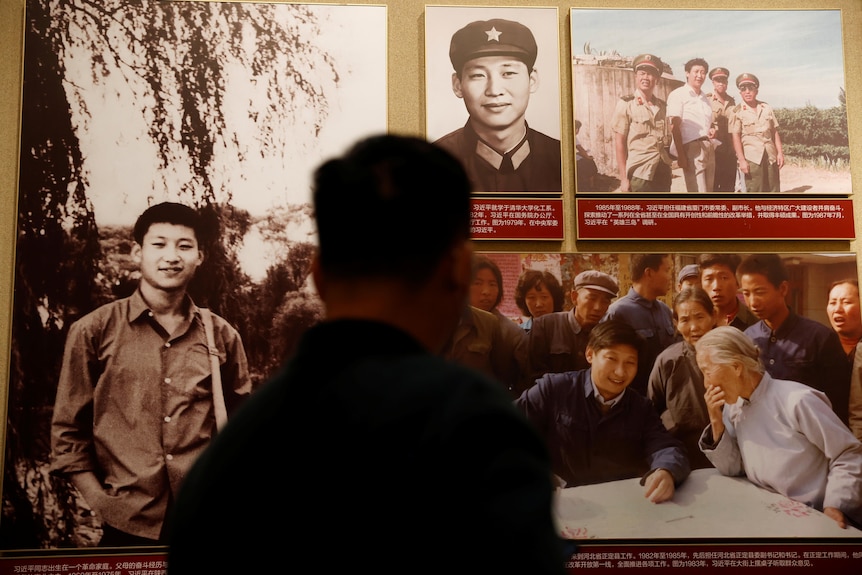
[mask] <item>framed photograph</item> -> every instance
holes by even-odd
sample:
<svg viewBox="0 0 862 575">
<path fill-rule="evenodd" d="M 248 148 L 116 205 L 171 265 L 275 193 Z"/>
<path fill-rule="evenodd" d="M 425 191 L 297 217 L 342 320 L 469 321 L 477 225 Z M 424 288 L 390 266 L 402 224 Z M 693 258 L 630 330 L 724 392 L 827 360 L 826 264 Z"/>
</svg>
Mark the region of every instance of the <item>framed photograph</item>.
<svg viewBox="0 0 862 575">
<path fill-rule="evenodd" d="M 449 150 L 463 161 L 479 195 L 562 194 L 562 186 L 559 52 L 557 8 L 425 6 L 425 49 L 426 137 Z"/>
<path fill-rule="evenodd" d="M 141 240 L 131 228 L 143 211 L 167 201 L 197 208 L 203 222 L 195 231 L 199 255 L 187 292 L 196 306 L 209 308 L 242 339 L 244 350 L 232 347 L 244 380 L 252 389 L 279 367 L 297 332 L 317 320 L 323 311 L 306 278 L 315 239 L 310 211 L 312 167 L 342 152 L 358 138 L 387 131 L 387 6 L 227 2 L 110 2 L 111 10 L 95 11 L 87 3 L 28 0 L 26 5 L 15 293 L 11 333 L 12 365 L 10 374 L 0 539 L 4 553 L 105 546 L 104 511 L 73 487 L 51 451 L 52 417 L 59 403 L 58 380 L 77 380 L 63 375 L 64 348 L 71 326 L 95 310 L 136 296 L 142 272 Z M 163 487 L 142 510 L 112 525 L 147 540 L 157 540 L 163 517 L 151 514 L 175 488 L 162 464 L 153 482 Z M 51 558 L 29 561 L 30 571 L 54 572 Z M 114 562 L 96 565 L 87 568 L 106 572 L 121 568 Z M 96 423 L 91 421 L 80 437 L 92 437 Z M 200 437 L 210 433 L 202 422 Z"/>
<path fill-rule="evenodd" d="M 851 186 L 841 9 L 771 10 L 570 9 L 573 107 L 578 148 L 578 194 L 632 192 L 752 194 L 766 193 L 784 196 L 850 195 Z M 634 29 L 651 30 L 648 35 L 628 33 Z M 720 35 L 704 34 L 705 30 L 720 31 Z M 680 119 L 675 135 L 673 117 Z M 664 179 L 670 167 L 670 182 Z"/>
<path fill-rule="evenodd" d="M 730 473 L 721 459 L 712 460 L 696 444 L 710 421 L 698 406 L 711 379 L 694 377 L 700 358 L 691 354 L 698 340 L 717 328 L 745 334 L 760 349 L 758 356 L 771 380 L 761 390 L 782 379 L 809 380 L 809 387 L 824 392 L 813 402 L 830 442 L 842 441 L 857 462 L 862 455 L 856 436 L 862 435 L 862 415 L 856 407 L 852 431 L 840 420 L 850 383 L 850 367 L 862 329 L 858 313 L 858 273 L 855 253 L 701 253 L 681 251 L 667 254 L 621 253 L 531 253 L 487 252 L 477 255 L 471 303 L 528 332 L 520 359 L 528 371 L 513 395 L 547 440 L 555 472 L 564 482 L 556 497 L 555 514 L 560 534 L 578 547 L 565 566 L 571 573 L 602 573 L 612 568 L 664 570 L 695 574 L 712 568 L 799 567 L 852 574 L 862 556 L 862 532 L 857 525 L 844 528 L 824 513 L 789 495 L 796 472 L 769 483 L 752 462 L 748 476 Z M 598 394 L 607 392 L 597 354 L 586 349 L 599 326 L 611 319 L 632 324 L 649 342 L 664 340 L 660 352 L 644 364 L 639 361 L 645 350 L 657 351 L 650 342 L 638 354 L 636 373 L 622 394 L 645 394 L 654 411 L 655 425 L 683 443 L 692 472 L 676 485 L 672 498 L 657 504 L 649 499 L 639 471 L 626 478 L 608 459 L 620 463 L 633 444 L 646 445 L 652 442 L 616 434 L 611 413 L 597 425 L 600 409 L 574 416 L 572 410 L 592 408 L 586 403 L 555 395 L 559 389 L 581 384 L 587 367 Z M 666 313 L 664 322 L 648 325 L 624 310 L 623 301 L 638 299 L 655 319 Z M 774 306 L 763 294 L 765 269 L 779 270 L 780 287 L 772 292 Z M 763 340 L 765 322 L 773 322 L 778 345 Z M 775 360 L 775 345 L 791 350 L 797 360 Z M 790 452 L 770 464 L 776 470 L 793 456 Z M 859 477 L 846 487 L 858 498 Z M 622 364 L 626 347 L 611 347 Z M 612 337 L 607 330 L 595 340 L 599 346 Z M 630 377 L 624 368 L 616 369 L 614 378 Z M 637 421 L 630 406 L 626 408 L 627 422 Z M 641 372 L 646 372 L 643 391 L 637 391 Z M 550 419 L 543 418 L 543 405 L 554 412 Z M 655 266 L 655 273 L 640 274 L 647 266 Z M 743 459 L 752 453 L 750 443 L 742 452 Z M 844 375 L 827 376 L 826 372 L 837 369 Z M 784 370 L 806 367 L 791 376 Z M 764 400 L 761 394 L 751 404 Z"/>
</svg>

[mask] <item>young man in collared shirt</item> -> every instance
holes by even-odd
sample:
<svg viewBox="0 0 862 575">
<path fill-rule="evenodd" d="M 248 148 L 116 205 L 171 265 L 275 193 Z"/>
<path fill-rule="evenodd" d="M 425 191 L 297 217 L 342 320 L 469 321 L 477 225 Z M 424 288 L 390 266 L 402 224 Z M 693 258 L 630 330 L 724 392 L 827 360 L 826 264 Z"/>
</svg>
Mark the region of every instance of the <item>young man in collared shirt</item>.
<svg viewBox="0 0 862 575">
<path fill-rule="evenodd" d="M 707 62 L 701 58 L 695 58 L 685 63 L 686 83 L 669 94 L 668 99 L 667 113 L 672 125 L 673 140 L 677 155 L 677 163 L 683 171 L 687 192 L 714 192 L 715 160 L 715 149 L 711 140 L 715 134 L 711 101 L 702 91 L 708 68 Z"/>
<path fill-rule="evenodd" d="M 655 503 L 670 500 L 677 486 L 685 480 L 691 471 L 682 443 L 666 430 L 650 401 L 644 395 L 628 391 L 638 369 L 643 340 L 630 325 L 617 319 L 597 324 L 590 333 L 586 354 L 590 367 L 584 370 L 546 374 L 516 400 L 515 404 L 526 416 L 544 438 L 551 452 L 552 468 L 559 482 L 568 487 L 611 481 L 640 476 L 645 496 Z"/>
<path fill-rule="evenodd" d="M 718 312 L 717 325 L 730 325 L 744 331 L 748 327 L 759 320 L 738 297 L 739 287 L 736 271 L 742 258 L 736 254 L 701 254 L 697 260 L 701 271 L 700 285 L 709 295 Z"/>
<path fill-rule="evenodd" d="M 830 328 L 814 320 L 798 315 L 787 306 L 786 299 L 789 289 L 789 276 L 782 260 L 777 254 L 752 254 L 742 261 L 737 270 L 743 295 L 749 308 L 761 320 L 743 331 L 759 348 L 764 367 L 775 378 L 799 382 L 824 392 L 830 400 L 833 410 L 843 422 L 847 425 L 851 369 L 837 334 Z"/>
<path fill-rule="evenodd" d="M 149 207 L 135 222 L 132 256 L 140 267 L 140 287 L 129 297 L 104 305 L 75 322 L 68 332 L 52 422 L 52 472 L 69 479 L 102 521 L 103 535 L 99 546 L 133 546 L 165 543 L 165 518 L 188 470 L 216 432 L 210 354 L 201 313 L 185 291 L 204 258 L 199 242 L 202 228 L 197 212 L 186 205 L 166 202 Z M 211 313 L 226 410 L 231 413 L 251 391 L 245 353 L 239 334 L 223 319 Z"/>
<path fill-rule="evenodd" d="M 618 319 L 632 326 L 646 342 L 639 356 L 638 372 L 631 387 L 646 396 L 649 376 L 656 358 L 661 352 L 677 340 L 672 311 L 668 305 L 658 299 L 669 292 L 671 285 L 671 260 L 669 254 L 633 254 L 629 263 L 632 285 L 627 294 L 612 303 L 602 321 Z"/>
</svg>

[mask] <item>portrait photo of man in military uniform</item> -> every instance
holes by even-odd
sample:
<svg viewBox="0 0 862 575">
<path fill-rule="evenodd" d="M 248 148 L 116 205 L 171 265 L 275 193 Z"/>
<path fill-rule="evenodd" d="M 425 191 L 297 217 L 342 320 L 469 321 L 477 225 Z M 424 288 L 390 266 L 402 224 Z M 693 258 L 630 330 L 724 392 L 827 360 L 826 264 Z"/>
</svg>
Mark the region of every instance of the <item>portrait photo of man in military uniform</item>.
<svg viewBox="0 0 862 575">
<path fill-rule="evenodd" d="M 559 137 L 559 75 L 557 43 L 544 41 L 540 47 L 537 39 L 557 38 L 532 25 L 537 18 L 548 15 L 556 22 L 556 10 L 516 9 L 504 10 L 427 7 L 426 57 L 429 63 L 427 104 L 428 118 L 428 138 L 457 156 L 466 168 L 477 193 L 562 192 L 561 143 Z M 438 60 L 441 52 L 448 56 L 448 95 L 431 95 L 431 86 L 438 88 L 443 76 L 442 70 L 431 65 L 431 60 Z M 441 99 L 451 107 L 453 101 L 460 107 L 458 120 L 449 114 L 442 114 Z M 554 127 L 554 114 L 556 110 L 556 130 L 552 133 L 532 119 L 541 113 L 550 119 L 544 122 Z M 539 62 L 540 53 L 546 56 L 545 63 Z"/>
</svg>

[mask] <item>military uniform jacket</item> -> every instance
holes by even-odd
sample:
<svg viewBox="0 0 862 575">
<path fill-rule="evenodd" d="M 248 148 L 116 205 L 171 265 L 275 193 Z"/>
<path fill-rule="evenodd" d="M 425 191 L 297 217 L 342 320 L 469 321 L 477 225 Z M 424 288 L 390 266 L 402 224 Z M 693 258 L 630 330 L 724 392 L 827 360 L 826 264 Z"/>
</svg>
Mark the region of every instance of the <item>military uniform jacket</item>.
<svg viewBox="0 0 862 575">
<path fill-rule="evenodd" d="M 715 138 L 722 142 L 722 145 L 716 148 L 716 153 L 726 155 L 734 155 L 732 139 L 729 130 L 733 116 L 733 110 L 736 104 L 734 98 L 726 94 L 724 103 L 716 97 L 714 93 L 707 94 L 713 110 L 713 122 L 717 127 Z"/>
<path fill-rule="evenodd" d="M 512 156 L 514 171 L 507 172 L 498 168 L 501 156 L 481 140 L 468 121 L 465 126 L 438 139 L 435 143 L 456 156 L 463 164 L 477 192 L 562 192 L 561 169 L 561 142 L 526 126 L 526 140 Z M 496 160 L 497 165 L 492 164 L 489 159 Z"/>
<path fill-rule="evenodd" d="M 654 96 L 649 100 L 638 90 L 635 94 L 622 97 L 617 102 L 612 121 L 612 131 L 626 136 L 627 154 L 626 171 L 629 178 L 635 177 L 652 182 L 660 161 L 670 165 L 672 161 L 667 151 L 670 140 L 667 132 L 666 109 L 666 102 Z"/>
<path fill-rule="evenodd" d="M 758 102 L 755 109 L 744 103 L 738 105 L 733 108 L 733 116 L 731 128 L 731 133 L 740 134 L 742 142 L 745 160 L 760 165 L 765 151 L 768 157 L 769 163 L 775 163 L 777 159 L 777 150 L 774 140 L 774 134 L 778 127 L 778 122 L 771 107 L 763 102 Z"/>
</svg>

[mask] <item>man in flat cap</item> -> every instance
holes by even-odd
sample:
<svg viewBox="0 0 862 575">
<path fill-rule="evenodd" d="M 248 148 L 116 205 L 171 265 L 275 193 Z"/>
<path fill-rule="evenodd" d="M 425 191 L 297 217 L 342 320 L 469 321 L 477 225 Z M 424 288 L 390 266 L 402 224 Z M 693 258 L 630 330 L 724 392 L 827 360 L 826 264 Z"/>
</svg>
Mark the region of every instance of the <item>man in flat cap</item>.
<svg viewBox="0 0 862 575">
<path fill-rule="evenodd" d="M 663 63 L 656 55 L 642 54 L 633 59 L 633 68 L 636 78 L 637 89 L 633 95 L 622 96 L 617 102 L 612 121 L 621 192 L 670 192 L 672 175 L 670 166 L 672 161 L 667 150 L 670 142 L 666 122 L 666 102 L 654 95 L 654 90 L 663 72 Z"/>
<path fill-rule="evenodd" d="M 734 107 L 730 130 L 740 171 L 744 174 L 747 192 L 780 192 L 780 169 L 785 165 L 781 139 L 778 130 L 778 122 L 771 106 L 758 100 L 759 80 L 754 74 L 744 73 L 737 76 L 736 83 L 743 101 Z"/>
<path fill-rule="evenodd" d="M 449 55 L 453 66 L 452 85 L 454 94 L 464 101 L 469 117 L 464 126 L 434 142 L 458 157 L 466 168 L 476 192 L 558 192 L 562 190 L 560 141 L 530 128 L 525 118 L 530 97 L 539 87 L 538 71 L 534 67 L 537 55 L 537 44 L 530 29 L 517 22 L 500 19 L 472 22 L 456 32 L 451 39 Z"/>
<path fill-rule="evenodd" d="M 602 318 L 619 291 L 618 282 L 611 276 L 598 270 L 588 270 L 580 273 L 575 277 L 570 295 L 573 306 L 569 311 L 555 312 L 535 318 L 527 340 L 528 358 L 527 374 L 528 378 L 523 387 L 531 387 L 544 373 L 557 373 L 585 369 L 589 366 L 585 354 L 590 332 Z"/>
<path fill-rule="evenodd" d="M 697 192 L 702 193 L 714 191 L 715 157 L 714 145 L 711 141 L 715 134 L 712 105 L 710 100 L 702 90 L 709 64 L 702 58 L 694 58 L 685 63 L 686 83 L 669 93 L 667 103 L 667 114 L 671 122 L 673 141 L 679 167 L 682 168 L 687 192 Z"/>
<path fill-rule="evenodd" d="M 715 139 L 722 143 L 715 150 L 715 171 L 713 191 L 718 192 L 731 193 L 735 191 L 737 176 L 737 163 L 732 138 L 729 132 L 729 126 L 733 108 L 736 104 L 734 98 L 727 93 L 729 70 L 724 67 L 715 67 L 709 73 L 709 77 L 713 86 L 713 91 L 707 95 L 711 103 L 713 112 L 713 126 L 715 130 Z"/>
</svg>

